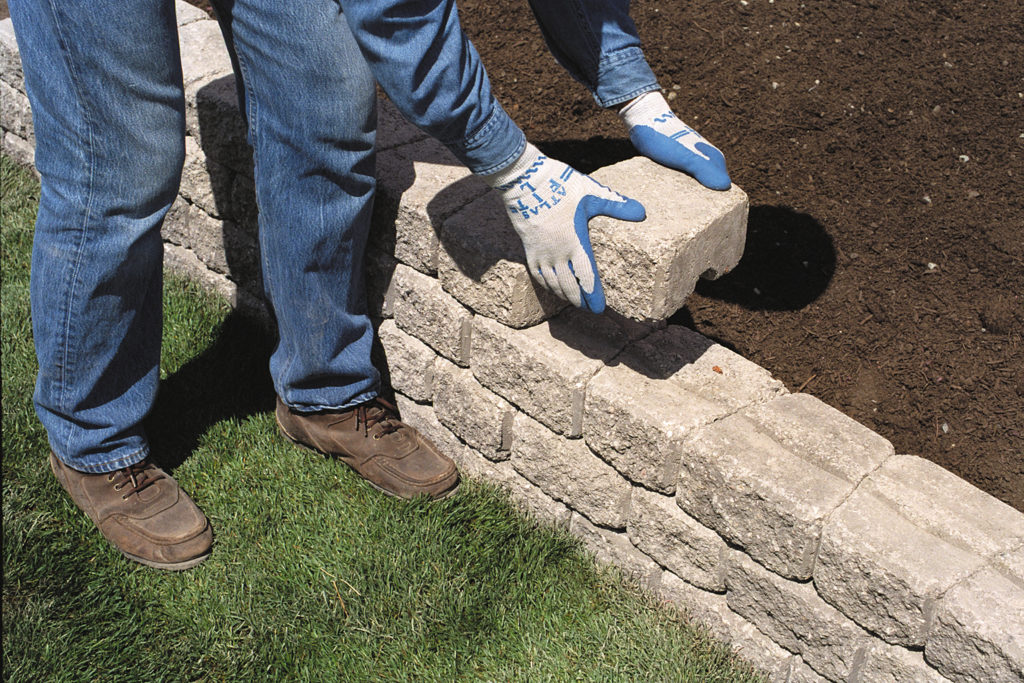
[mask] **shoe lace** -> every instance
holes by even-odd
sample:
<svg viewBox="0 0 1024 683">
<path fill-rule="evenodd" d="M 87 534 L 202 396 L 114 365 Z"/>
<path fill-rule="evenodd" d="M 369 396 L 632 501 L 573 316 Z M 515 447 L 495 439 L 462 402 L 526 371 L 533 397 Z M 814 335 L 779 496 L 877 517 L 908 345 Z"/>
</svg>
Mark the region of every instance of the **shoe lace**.
<svg viewBox="0 0 1024 683">
<path fill-rule="evenodd" d="M 381 428 L 376 438 L 396 432 L 401 428 L 402 424 L 398 418 L 397 407 L 384 399 L 376 398 L 356 408 L 356 430 L 362 425 L 364 436 L 369 435 L 370 428 L 379 424 Z"/>
<path fill-rule="evenodd" d="M 118 483 L 113 487 L 117 491 L 122 491 L 130 482 L 131 488 L 121 496 L 125 501 L 129 496 L 139 493 L 165 477 L 153 464 L 147 461 L 142 461 L 119 470 L 111 475 L 109 480 L 113 481 L 119 476 Z"/>
</svg>

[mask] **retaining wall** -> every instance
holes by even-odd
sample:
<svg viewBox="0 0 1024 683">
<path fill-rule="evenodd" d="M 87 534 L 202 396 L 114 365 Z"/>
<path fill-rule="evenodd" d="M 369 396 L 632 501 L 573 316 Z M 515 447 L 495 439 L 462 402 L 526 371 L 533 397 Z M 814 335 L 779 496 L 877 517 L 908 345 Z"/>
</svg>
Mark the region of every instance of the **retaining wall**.
<svg viewBox="0 0 1024 683">
<path fill-rule="evenodd" d="M 594 245 L 614 312 L 598 317 L 572 310 L 533 287 L 500 202 L 438 145 L 407 124 L 384 102 L 380 121 L 379 194 L 367 267 L 371 301 L 387 366 L 402 414 L 456 460 L 464 473 L 499 483 L 531 515 L 578 535 L 601 561 L 613 563 L 641 585 L 679 606 L 776 681 L 1024 681 L 1024 515 L 922 458 L 895 453 L 890 442 L 809 395 L 789 393 L 769 372 L 688 329 L 656 322 L 680 305 L 699 275 L 713 276 L 733 266 L 742 248 L 747 198 L 738 190 L 715 194 L 639 158 L 596 173 L 611 186 L 627 188 L 649 207 L 649 221 L 625 230 L 608 219 L 594 223 Z M 216 25 L 196 9 L 178 2 L 189 123 L 182 190 L 165 223 L 166 261 L 250 310 L 261 310 L 251 153 L 245 145 L 229 62 Z M 29 165 L 32 161 L 32 127 L 10 20 L 0 22 L 0 89 L 4 152 Z"/>
</svg>

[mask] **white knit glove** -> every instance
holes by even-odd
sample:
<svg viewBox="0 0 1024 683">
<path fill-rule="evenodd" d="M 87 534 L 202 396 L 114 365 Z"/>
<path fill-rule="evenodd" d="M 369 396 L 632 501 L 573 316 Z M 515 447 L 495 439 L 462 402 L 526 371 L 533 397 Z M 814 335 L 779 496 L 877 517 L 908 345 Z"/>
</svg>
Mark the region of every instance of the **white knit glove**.
<svg viewBox="0 0 1024 683">
<path fill-rule="evenodd" d="M 605 307 L 605 298 L 590 242 L 588 224 L 592 216 L 603 215 L 630 221 L 643 221 L 646 216 L 644 207 L 637 201 L 620 195 L 562 162 L 546 157 L 533 145 L 527 144 L 524 154 L 510 166 L 497 173 L 483 176 L 491 185 L 501 193 L 510 215 L 512 224 L 522 240 L 530 273 L 543 286 L 577 306 L 599 314 Z"/>
</svg>

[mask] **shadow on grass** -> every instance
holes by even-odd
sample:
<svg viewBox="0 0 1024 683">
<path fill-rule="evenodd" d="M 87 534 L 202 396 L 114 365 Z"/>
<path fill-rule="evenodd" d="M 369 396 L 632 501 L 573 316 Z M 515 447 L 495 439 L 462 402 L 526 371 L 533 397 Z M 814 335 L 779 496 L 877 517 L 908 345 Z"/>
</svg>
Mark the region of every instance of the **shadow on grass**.
<svg viewBox="0 0 1024 683">
<path fill-rule="evenodd" d="M 152 445 L 155 460 L 163 467 L 172 470 L 185 461 L 197 446 L 204 433 L 214 424 L 228 418 L 243 419 L 254 414 L 273 410 L 275 395 L 268 368 L 268 360 L 275 343 L 274 337 L 258 320 L 234 310 L 222 323 L 215 342 L 162 382 L 154 409 L 144 422 Z"/>
</svg>

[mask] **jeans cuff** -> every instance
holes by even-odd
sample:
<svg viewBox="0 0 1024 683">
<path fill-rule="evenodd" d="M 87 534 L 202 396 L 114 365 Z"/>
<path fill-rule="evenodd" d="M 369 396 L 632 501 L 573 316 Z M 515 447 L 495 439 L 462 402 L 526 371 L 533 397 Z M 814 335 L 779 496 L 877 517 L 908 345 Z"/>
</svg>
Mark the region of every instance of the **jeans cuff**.
<svg viewBox="0 0 1024 683">
<path fill-rule="evenodd" d="M 350 400 L 341 404 L 292 405 L 282 399 L 287 407 L 297 413 L 306 414 L 328 411 L 341 411 L 350 409 L 374 399 L 378 396 L 378 391 L 374 389 L 362 393 Z"/>
<path fill-rule="evenodd" d="M 498 171 L 512 163 L 521 156 L 526 146 L 526 139 L 524 134 L 499 104 L 495 101 L 495 107 L 491 115 L 477 131 L 462 140 L 444 143 L 474 174 L 489 174 Z"/>
<path fill-rule="evenodd" d="M 626 102 L 644 93 L 661 90 L 656 78 L 639 47 L 631 47 L 602 56 L 598 69 L 598 86 L 593 92 L 594 99 L 601 106 L 607 108 Z"/>
<path fill-rule="evenodd" d="M 70 462 L 55 450 L 53 452 L 61 462 L 70 468 L 81 472 L 93 474 L 100 474 L 114 472 L 142 461 L 149 457 L 149 447 L 145 446 L 123 455 L 109 454 L 103 454 L 107 459 L 97 462 L 93 461 L 86 463 Z M 95 456 L 89 460 L 94 460 Z M 107 456 L 116 456 L 111 458 Z"/>
</svg>

